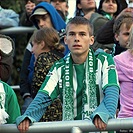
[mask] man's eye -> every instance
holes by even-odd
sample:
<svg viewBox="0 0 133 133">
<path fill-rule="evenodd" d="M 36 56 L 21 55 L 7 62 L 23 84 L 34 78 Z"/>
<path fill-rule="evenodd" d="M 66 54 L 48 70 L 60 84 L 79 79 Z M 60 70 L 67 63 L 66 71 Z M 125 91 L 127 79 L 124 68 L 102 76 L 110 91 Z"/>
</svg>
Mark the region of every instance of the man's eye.
<svg viewBox="0 0 133 133">
<path fill-rule="evenodd" d="M 85 36 L 85 34 L 83 33 L 79 34 L 82 36 Z"/>
<path fill-rule="evenodd" d="M 38 19 L 34 20 L 37 22 L 35 23 L 39 23 L 39 20 Z"/>
<path fill-rule="evenodd" d="M 70 37 L 71 36 L 75 35 L 73 33 L 69 33 Z"/>
<path fill-rule="evenodd" d="M 130 33 L 126 33 L 123 35 L 128 36 L 129 36 Z"/>
</svg>

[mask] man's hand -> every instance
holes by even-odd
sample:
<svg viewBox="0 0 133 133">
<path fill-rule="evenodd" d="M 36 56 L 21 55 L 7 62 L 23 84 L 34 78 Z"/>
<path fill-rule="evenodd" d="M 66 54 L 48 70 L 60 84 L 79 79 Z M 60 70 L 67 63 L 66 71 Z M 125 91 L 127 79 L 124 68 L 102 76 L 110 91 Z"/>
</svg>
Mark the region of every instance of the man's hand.
<svg viewBox="0 0 133 133">
<path fill-rule="evenodd" d="M 104 123 L 98 115 L 96 115 L 94 119 L 94 123 L 95 127 L 101 130 L 106 130 L 107 124 Z"/>
<path fill-rule="evenodd" d="M 18 126 L 19 127 L 17 127 L 20 132 L 20 133 L 24 133 L 29 129 L 30 121 L 27 117 L 26 119 L 21 122 Z"/>
</svg>

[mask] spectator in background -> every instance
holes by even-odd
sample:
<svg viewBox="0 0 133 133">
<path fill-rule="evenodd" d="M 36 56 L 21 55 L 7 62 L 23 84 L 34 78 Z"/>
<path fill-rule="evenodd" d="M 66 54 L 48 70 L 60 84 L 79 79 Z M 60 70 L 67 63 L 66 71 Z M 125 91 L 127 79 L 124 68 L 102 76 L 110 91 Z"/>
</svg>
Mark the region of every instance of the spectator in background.
<svg viewBox="0 0 133 133">
<path fill-rule="evenodd" d="M 64 57 L 64 55 L 63 53 L 65 49 L 64 45 L 60 43 L 60 39 L 56 30 L 51 27 L 45 27 L 41 29 L 34 32 L 32 42 L 33 47 L 32 48 L 32 53 L 34 54 L 35 58 L 35 64 L 33 77 L 32 86 L 32 92 L 31 90 L 32 98 L 34 98 L 35 97 L 41 85 L 45 78 L 45 77 L 52 65 L 55 61 L 60 59 L 60 58 Z"/>
<path fill-rule="evenodd" d="M 13 89 L 6 83 L 0 80 L 0 124 L 15 124 L 16 120 L 17 117 L 21 115 L 20 110 L 20 109 L 16 95 Z"/>
<path fill-rule="evenodd" d="M 65 22 L 60 16 L 54 7 L 50 4 L 46 2 L 41 2 L 35 7 L 30 18 L 33 23 L 36 27 L 37 29 L 41 29 L 45 27 L 53 27 L 58 33 L 60 37 L 60 41 L 62 42 L 64 38 L 64 30 L 66 26 Z M 20 75 L 20 93 L 24 100 L 24 104 L 22 108 L 22 112 L 24 112 L 27 107 L 32 100 L 31 95 L 31 86 L 33 74 L 34 66 L 34 61 L 35 59 L 33 54 L 32 56 L 32 42 L 31 44 L 32 36 L 31 39 L 28 44 L 25 51 L 23 60 Z M 65 51 L 64 53 L 65 55 L 68 51 L 67 47 L 65 47 Z"/>
<path fill-rule="evenodd" d="M 114 36 L 116 41 L 115 54 L 116 55 L 117 55 L 126 50 L 127 48 L 128 41 L 129 37 L 129 34 L 131 30 L 131 26 L 133 25 L 133 14 L 132 14 L 133 12 L 124 12 L 126 11 L 122 12 L 122 14 L 117 17 L 114 22 L 113 28 Z M 127 10 L 126 8 L 125 10 Z"/>
<path fill-rule="evenodd" d="M 66 31 L 66 35 L 64 39 L 65 42 L 68 46 L 71 52 L 60 60 L 54 63 L 46 77 L 43 83 L 34 100 L 27 109 L 25 113 L 21 116 L 16 119 L 16 123 L 19 131 L 23 132 L 27 131 L 30 125 L 34 122 L 39 121 L 43 114 L 45 113 L 47 106 L 51 104 L 53 100 L 59 96 L 62 102 L 63 106 L 63 121 L 78 120 L 89 120 L 91 119 L 97 129 L 102 130 L 106 130 L 107 124 L 109 119 L 114 118 L 116 111 L 119 94 L 119 87 L 117 75 L 115 65 L 112 56 L 103 52 L 96 56 L 95 56 L 93 51 L 90 47 L 90 45 L 93 45 L 94 39 L 92 27 L 88 20 L 85 17 L 77 16 L 70 20 L 67 24 Z"/>
<path fill-rule="evenodd" d="M 63 14 L 62 18 L 63 18 L 64 21 L 66 21 L 68 14 L 68 8 L 69 8 L 68 4 L 68 0 L 51 0 L 51 3 L 59 13 L 60 10 Z"/>
<path fill-rule="evenodd" d="M 2 35 L 0 33 L 0 124 L 11 124 L 15 123 L 16 118 L 19 116 L 20 116 L 20 110 L 16 95 L 12 88 L 6 83 L 4 82 L 7 82 L 11 75 L 12 69 L 13 56 L 14 50 L 14 43 L 12 39 L 8 36 Z"/>
<path fill-rule="evenodd" d="M 31 1 L 33 0 L 28 0 L 27 2 L 26 0 L 25 10 L 23 14 L 21 15 L 20 20 L 20 25 L 25 26 L 33 26 L 33 24 L 29 19 L 29 18 L 32 13 L 32 12 L 36 5 L 37 4 L 40 2 L 44 1 L 45 2 L 49 2 L 50 4 L 50 0 L 37 0 Z"/>
<path fill-rule="evenodd" d="M 100 0 L 99 6 L 98 9 L 98 13 L 102 15 L 110 20 L 114 17 L 118 15 L 120 12 L 121 7 L 120 2 L 119 0 Z"/>
<path fill-rule="evenodd" d="M 76 14 L 74 15 L 78 16 L 82 16 L 86 18 L 93 24 L 94 30 L 94 36 L 96 36 L 97 32 L 100 28 L 101 27 L 105 24 L 108 20 L 103 17 L 99 14 L 97 13 L 97 9 L 95 0 L 88 0 L 90 1 L 86 0 L 76 0 Z"/>
<path fill-rule="evenodd" d="M 115 5 L 117 4 L 117 11 L 112 18 L 110 17 L 111 20 L 110 20 L 106 17 L 104 18 L 108 19 L 107 23 L 106 23 L 100 28 L 99 29 L 97 32 L 96 37 L 95 35 L 95 40 L 96 40 L 93 46 L 92 46 L 95 51 L 97 50 L 98 52 L 98 49 L 101 49 L 110 54 L 112 54 L 113 57 L 115 54 L 115 45 L 113 30 L 113 26 L 115 18 L 120 14 L 122 13 L 120 12 L 124 12 L 123 9 L 125 9 L 125 6 L 121 5 L 121 1 L 116 0 L 116 4 Z M 107 4 L 107 3 L 105 4 L 109 6 L 107 7 L 114 7 L 112 6 L 113 4 Z M 108 3 L 109 3 L 112 1 L 108 1 Z M 124 1 L 125 3 L 125 0 Z M 126 6 L 126 3 L 125 4 Z"/>
<path fill-rule="evenodd" d="M 118 114 L 118 118 L 133 118 L 133 99 L 132 101 L 133 97 L 133 23 L 132 25 L 129 33 L 129 38 L 128 42 L 126 46 L 127 50 L 118 55 L 117 54 L 114 58 L 116 66 L 116 68 L 118 72 L 118 77 L 120 85 L 120 110 Z M 119 133 L 130 132 L 130 130 L 120 130 Z"/>
<path fill-rule="evenodd" d="M 1 7 L 1 2 L 0 5 L 0 29 L 12 27 L 15 27 L 19 25 L 19 16 L 16 12 L 11 9 L 5 9 Z"/>
<path fill-rule="evenodd" d="M 63 53 L 65 49 L 64 45 L 60 43 L 60 39 L 56 30 L 55 31 L 52 27 L 50 28 L 46 27 L 37 31 L 33 34 L 33 38 L 32 43 L 33 44 L 32 51 L 35 56 L 36 59 L 34 69 L 33 78 L 31 88 L 31 97 L 34 99 L 43 82 L 45 79 L 46 75 L 51 67 L 54 63 L 56 61 L 63 57 L 64 57 L 64 55 Z M 61 103 L 59 99 L 57 99 L 51 104 L 53 105 L 49 106 L 47 110 L 45 115 L 42 117 L 40 121 L 57 121 L 62 120 L 62 107 Z"/>
<path fill-rule="evenodd" d="M 82 16 L 88 19 L 92 24 L 94 28 L 93 31 L 94 29 L 94 37 L 96 37 L 98 30 L 105 24 L 106 24 L 109 20 L 98 13 L 97 14 L 97 9 L 95 0 L 76 0 L 76 16 Z M 96 38 L 94 44 L 89 47 L 92 47 L 94 51 L 97 50 L 99 44 L 97 43 Z"/>
<path fill-rule="evenodd" d="M 5 82 L 6 82 L 8 81 L 10 77 L 12 72 L 12 68 L 13 58 L 15 46 L 14 41 L 8 36 L 0 34 L 0 80 L 1 80 Z"/>
<path fill-rule="evenodd" d="M 75 16 L 84 16 L 90 12 L 93 12 L 91 11 L 96 12 L 97 12 L 97 9 L 95 0 L 88 0 L 90 1 L 86 0 L 76 0 L 76 7 Z"/>
<path fill-rule="evenodd" d="M 98 44 L 97 48 L 100 48 L 104 50 L 106 49 L 106 53 L 108 50 L 108 53 L 112 54 L 113 56 L 119 53 L 120 53 L 123 48 L 118 48 L 120 47 L 118 43 L 115 41 L 114 36 L 113 27 L 115 19 L 117 19 L 117 17 L 123 14 L 127 12 L 131 12 L 131 8 L 125 8 L 125 6 L 123 7 L 122 7 L 121 11 L 118 15 L 118 16 L 117 16 L 111 20 L 108 21 L 104 26 L 100 28 L 98 32 L 96 38 L 96 42 L 97 40 Z M 126 5 L 126 3 L 124 4 Z"/>
<path fill-rule="evenodd" d="M 51 3 L 55 8 L 55 10 L 56 8 L 59 14 L 60 14 L 64 21 L 65 21 L 68 14 L 68 4 L 67 0 L 33 0 L 35 1 L 28 0 L 27 2 L 26 0 L 25 11 L 20 18 L 20 25 L 25 26 L 33 26 L 32 20 L 31 22 L 29 18 L 32 13 L 33 10 L 38 3 L 39 5 L 39 3 L 44 1 L 45 2 Z"/>
</svg>

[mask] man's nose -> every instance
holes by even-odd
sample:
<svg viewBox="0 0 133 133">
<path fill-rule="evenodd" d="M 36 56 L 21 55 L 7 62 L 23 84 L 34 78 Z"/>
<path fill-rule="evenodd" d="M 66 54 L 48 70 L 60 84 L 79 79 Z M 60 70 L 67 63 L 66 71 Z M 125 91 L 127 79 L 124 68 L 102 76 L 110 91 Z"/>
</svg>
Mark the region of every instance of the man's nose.
<svg viewBox="0 0 133 133">
<path fill-rule="evenodd" d="M 79 36 L 77 35 L 75 35 L 75 40 L 73 41 L 78 42 L 79 40 Z"/>
<path fill-rule="evenodd" d="M 45 21 L 44 20 L 40 20 L 39 23 L 39 24 L 41 27 L 45 25 Z"/>
</svg>

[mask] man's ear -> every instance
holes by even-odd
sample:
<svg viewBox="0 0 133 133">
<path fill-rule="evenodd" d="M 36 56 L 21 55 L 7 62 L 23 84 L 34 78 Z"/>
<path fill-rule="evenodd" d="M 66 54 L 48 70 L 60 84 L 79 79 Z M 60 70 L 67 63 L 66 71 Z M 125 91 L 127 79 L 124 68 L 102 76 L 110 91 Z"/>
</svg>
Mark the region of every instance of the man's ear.
<svg viewBox="0 0 133 133">
<path fill-rule="evenodd" d="M 40 43 L 42 50 L 45 46 L 45 42 L 43 41 L 41 41 L 41 45 Z"/>
<path fill-rule="evenodd" d="M 93 45 L 94 43 L 94 36 L 91 36 L 90 39 L 90 45 Z"/>
<path fill-rule="evenodd" d="M 116 41 L 119 41 L 119 35 L 117 34 L 114 35 Z"/>
<path fill-rule="evenodd" d="M 82 9 L 81 4 L 79 4 L 76 6 L 80 9 Z"/>
<path fill-rule="evenodd" d="M 65 34 L 64 38 L 64 42 L 67 46 L 67 38 Z"/>
</svg>

